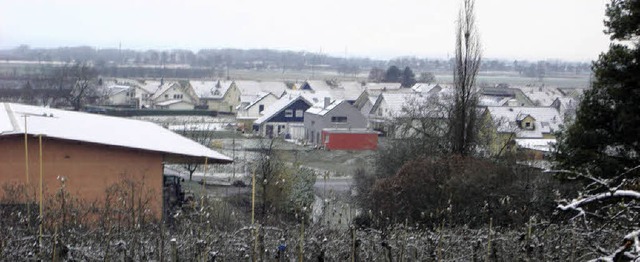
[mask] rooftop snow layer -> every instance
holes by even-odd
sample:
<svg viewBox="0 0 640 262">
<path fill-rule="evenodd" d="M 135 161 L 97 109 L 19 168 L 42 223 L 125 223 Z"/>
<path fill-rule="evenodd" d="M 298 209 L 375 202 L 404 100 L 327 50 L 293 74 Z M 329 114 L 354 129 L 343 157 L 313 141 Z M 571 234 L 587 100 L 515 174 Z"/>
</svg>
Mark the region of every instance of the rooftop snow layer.
<svg viewBox="0 0 640 262">
<path fill-rule="evenodd" d="M 0 103 L 0 136 L 25 134 L 24 117 L 27 116 L 27 134 L 32 135 L 41 135 L 52 138 L 114 146 L 158 152 L 179 157 L 196 158 L 209 158 L 210 162 L 227 163 L 232 162 L 232 159 L 206 147 L 194 141 L 179 135 L 158 125 L 149 122 L 85 113 L 10 103 Z"/>
<path fill-rule="evenodd" d="M 315 104 L 310 108 L 306 111 L 307 113 L 324 116 L 324 115 L 332 110 L 337 106 L 342 103 L 346 101 L 344 100 L 334 100 L 330 102 L 330 104 L 325 107 L 324 102 L 324 101 L 319 102 Z"/>
</svg>

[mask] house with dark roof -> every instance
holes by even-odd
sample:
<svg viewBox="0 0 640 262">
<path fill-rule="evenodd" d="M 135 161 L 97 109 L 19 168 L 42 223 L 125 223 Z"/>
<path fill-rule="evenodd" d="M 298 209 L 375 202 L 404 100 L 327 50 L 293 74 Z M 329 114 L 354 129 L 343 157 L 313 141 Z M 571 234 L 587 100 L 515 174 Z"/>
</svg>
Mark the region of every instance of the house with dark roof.
<svg viewBox="0 0 640 262">
<path fill-rule="evenodd" d="M 295 96 L 285 95 L 265 109 L 260 117 L 254 121 L 253 128 L 253 132 L 261 136 L 270 138 L 280 136 L 286 139 L 304 139 L 305 135 L 304 128 L 304 112 L 312 106 L 312 103 L 310 102 L 302 96 Z"/>
</svg>

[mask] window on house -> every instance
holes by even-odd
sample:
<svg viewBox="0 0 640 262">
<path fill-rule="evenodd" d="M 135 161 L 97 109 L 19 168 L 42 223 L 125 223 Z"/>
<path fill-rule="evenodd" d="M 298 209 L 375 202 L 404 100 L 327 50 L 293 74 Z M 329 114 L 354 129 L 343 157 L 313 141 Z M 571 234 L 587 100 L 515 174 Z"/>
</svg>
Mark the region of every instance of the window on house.
<svg viewBox="0 0 640 262">
<path fill-rule="evenodd" d="M 264 110 L 264 105 L 259 105 L 259 112 L 265 111 Z"/>
<path fill-rule="evenodd" d="M 347 117 L 345 116 L 334 116 L 331 118 L 331 122 L 336 123 L 340 123 L 347 122 Z"/>
<path fill-rule="evenodd" d="M 304 111 L 302 110 L 296 110 L 295 115 L 295 117 L 303 117 L 303 115 Z"/>
<path fill-rule="evenodd" d="M 531 127 L 531 123 L 530 122 L 526 122 L 525 125 L 526 128 L 530 128 Z"/>
<path fill-rule="evenodd" d="M 163 97 L 168 98 L 168 94 L 164 94 L 166 95 Z"/>
<path fill-rule="evenodd" d="M 293 110 L 289 109 L 285 110 L 285 117 L 293 117 Z"/>
</svg>

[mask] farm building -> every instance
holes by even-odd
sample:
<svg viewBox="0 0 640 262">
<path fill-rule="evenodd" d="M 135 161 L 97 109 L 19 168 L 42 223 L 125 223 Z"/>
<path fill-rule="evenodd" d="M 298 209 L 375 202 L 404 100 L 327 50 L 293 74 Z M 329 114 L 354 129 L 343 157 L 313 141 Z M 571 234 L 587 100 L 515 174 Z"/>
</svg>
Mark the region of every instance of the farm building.
<svg viewBox="0 0 640 262">
<path fill-rule="evenodd" d="M 49 196 L 61 187 L 61 180 L 65 180 L 65 187 L 71 195 L 86 202 L 105 203 L 107 189 L 126 180 L 145 186 L 137 194 L 148 193 L 149 212 L 156 218 L 161 218 L 163 203 L 163 167 L 165 163 L 187 163 L 191 162 L 204 163 L 231 163 L 232 159 L 197 143 L 152 123 L 141 121 L 17 104 L 0 103 L 0 181 L 0 185 L 26 185 L 27 195 L 39 197 L 40 193 L 38 184 L 42 175 L 43 196 Z M 0 201 L 9 197 L 4 190 L 0 190 Z M 32 201 L 28 199 L 18 199 L 22 201 Z"/>
</svg>

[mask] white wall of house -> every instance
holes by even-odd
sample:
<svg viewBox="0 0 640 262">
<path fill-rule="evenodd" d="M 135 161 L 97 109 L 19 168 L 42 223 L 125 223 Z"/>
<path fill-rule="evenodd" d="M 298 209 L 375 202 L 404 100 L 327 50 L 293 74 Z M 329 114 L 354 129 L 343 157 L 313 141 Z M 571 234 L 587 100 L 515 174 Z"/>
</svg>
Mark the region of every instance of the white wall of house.
<svg viewBox="0 0 640 262">
<path fill-rule="evenodd" d="M 238 112 L 238 117 L 249 118 L 253 118 L 257 119 L 261 116 L 260 111 L 265 109 L 278 100 L 274 95 L 270 94 L 269 94 L 256 103 L 245 109 Z"/>
<path fill-rule="evenodd" d="M 120 92 L 119 92 L 110 96 L 109 97 L 109 104 L 114 105 L 124 105 L 129 103 L 131 98 L 132 97 L 126 96 L 130 93 L 129 92 L 128 90 Z"/>
<path fill-rule="evenodd" d="M 179 102 L 164 106 L 159 106 L 157 107 L 161 109 L 178 110 L 190 110 L 194 109 L 194 105 L 190 103 L 183 101 L 181 101 Z"/>
<path fill-rule="evenodd" d="M 366 128 L 368 124 L 365 117 L 357 108 L 345 101 L 343 101 L 331 110 L 323 115 L 319 115 L 305 112 L 304 116 L 305 134 L 305 139 L 309 142 L 315 144 L 322 144 L 318 139 L 323 129 L 328 128 L 355 128 L 357 129 Z"/>
<path fill-rule="evenodd" d="M 258 134 L 259 136 L 268 137 L 269 130 L 272 130 L 274 137 L 284 137 L 287 133 L 290 139 L 297 140 L 301 140 L 305 138 L 305 128 L 303 123 L 293 122 L 269 122 L 261 124 Z"/>
</svg>

